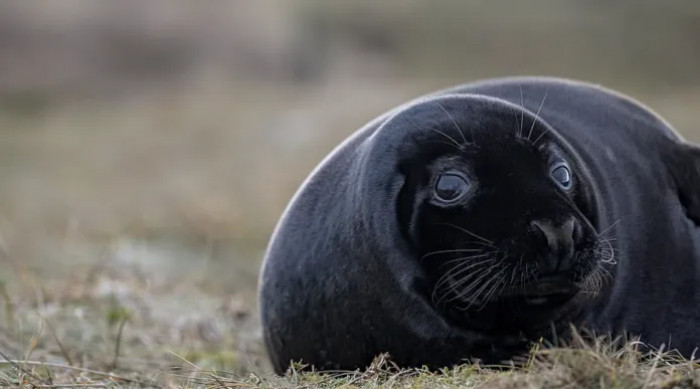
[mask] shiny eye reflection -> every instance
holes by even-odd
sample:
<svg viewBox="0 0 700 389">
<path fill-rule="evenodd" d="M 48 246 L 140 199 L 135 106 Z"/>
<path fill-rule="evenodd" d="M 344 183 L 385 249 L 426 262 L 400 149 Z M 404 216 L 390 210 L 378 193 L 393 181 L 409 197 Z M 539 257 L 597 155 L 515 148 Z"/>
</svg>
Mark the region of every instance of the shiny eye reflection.
<svg viewBox="0 0 700 389">
<path fill-rule="evenodd" d="M 571 188 L 572 184 L 571 173 L 568 166 L 564 162 L 556 165 L 551 171 L 551 175 L 555 182 L 563 189 L 567 190 Z"/>
<path fill-rule="evenodd" d="M 455 172 L 447 172 L 440 175 L 435 184 L 434 193 L 437 199 L 445 203 L 450 203 L 454 202 L 463 196 L 469 188 L 469 181 L 462 175 Z"/>
</svg>

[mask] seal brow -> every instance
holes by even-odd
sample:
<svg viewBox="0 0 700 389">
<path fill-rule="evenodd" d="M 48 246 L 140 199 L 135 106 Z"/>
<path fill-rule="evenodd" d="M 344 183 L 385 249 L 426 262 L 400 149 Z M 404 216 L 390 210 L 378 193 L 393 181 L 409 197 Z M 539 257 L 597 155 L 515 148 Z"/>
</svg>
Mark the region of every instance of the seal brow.
<svg viewBox="0 0 700 389">
<path fill-rule="evenodd" d="M 534 128 L 535 124 L 539 117 L 539 113 L 540 113 L 548 94 L 548 88 L 547 88 L 544 95 L 540 105 L 535 116 L 528 134 L 527 140 L 530 140 L 531 135 Z"/>
<path fill-rule="evenodd" d="M 427 129 L 435 132 L 443 136 L 448 139 L 451 143 L 453 145 L 460 151 L 464 151 L 464 147 L 458 142 L 456 140 L 445 133 L 431 126 L 427 128 Z M 409 119 L 413 125 L 414 126 L 418 129 L 423 129 L 426 128 L 422 126 L 417 123 L 413 119 L 413 118 L 408 117 L 408 121 Z"/>
<path fill-rule="evenodd" d="M 467 141 L 465 136 L 463 132 L 453 117 L 444 107 L 439 101 L 435 101 L 435 102 L 440 109 L 446 114 L 453 124 L 461 136 L 465 144 L 469 145 L 471 143 Z M 474 139 L 473 134 L 471 134 L 472 142 L 473 144 Z M 470 131 L 471 133 L 471 128 Z"/>
<path fill-rule="evenodd" d="M 429 129 L 442 135 L 451 140 L 456 146 L 459 150 L 463 150 L 463 147 L 454 139 L 448 135 L 441 131 L 431 127 Z"/>
</svg>

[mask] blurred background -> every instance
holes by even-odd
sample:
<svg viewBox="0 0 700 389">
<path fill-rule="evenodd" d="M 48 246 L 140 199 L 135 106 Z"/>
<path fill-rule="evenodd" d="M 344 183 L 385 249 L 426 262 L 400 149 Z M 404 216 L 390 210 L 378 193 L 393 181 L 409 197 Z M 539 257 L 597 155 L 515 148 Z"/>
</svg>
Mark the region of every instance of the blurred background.
<svg viewBox="0 0 700 389">
<path fill-rule="evenodd" d="M 371 118 L 415 96 L 479 78 L 513 75 L 547 75 L 569 77 L 599 83 L 631 95 L 658 111 L 689 139 L 700 141 L 700 1 L 695 0 L 481 1 L 358 0 L 348 1 L 265 0 L 220 2 L 192 1 L 20 1 L 0 2 L 0 290 L 5 308 L 0 325 L 0 345 L 6 354 L 22 353 L 45 320 L 56 336 L 41 335 L 34 351 L 43 358 L 94 360 L 110 352 L 118 322 L 125 328 L 120 363 L 154 361 L 171 349 L 195 361 L 234 370 L 264 365 L 255 310 L 257 274 L 265 245 L 286 204 L 306 175 L 333 147 Z"/>
</svg>

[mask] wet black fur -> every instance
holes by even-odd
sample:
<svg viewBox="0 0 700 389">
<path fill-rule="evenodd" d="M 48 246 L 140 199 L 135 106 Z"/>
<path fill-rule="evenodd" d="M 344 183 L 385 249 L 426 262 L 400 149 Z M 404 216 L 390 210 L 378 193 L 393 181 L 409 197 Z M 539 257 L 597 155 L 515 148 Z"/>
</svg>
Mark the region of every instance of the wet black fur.
<svg viewBox="0 0 700 389">
<path fill-rule="evenodd" d="M 528 341 L 565 335 L 569 322 L 599 332 L 628 332 L 655 346 L 664 343 L 688 356 L 700 345 L 700 150 L 681 139 L 669 125 L 645 107 L 617 93 L 588 84 L 548 78 L 510 78 L 465 85 L 424 97 L 392 110 L 361 129 L 326 158 L 302 186 L 282 218 L 268 247 L 260 281 L 260 308 L 265 342 L 276 372 L 282 373 L 293 359 L 314 365 L 318 369 L 349 369 L 365 367 L 377 353 L 388 352 L 400 366 L 448 366 L 473 357 L 495 363 L 528 350 Z M 522 279 L 518 260 L 533 264 L 548 251 L 529 223 L 543 218 L 557 224 L 567 217 L 575 217 L 578 227 L 574 270 L 566 281 L 581 286 L 597 272 L 609 274 L 593 295 L 575 289 L 542 306 L 529 306 L 520 295 L 539 280 L 537 271 Z M 443 264 L 460 256 L 454 253 L 425 256 L 438 251 L 484 247 L 482 240 L 466 233 L 462 229 L 488 240 L 503 261 L 492 264 L 495 271 L 510 263 L 508 285 L 478 301 L 454 299 L 455 291 L 436 291 L 436 283 L 450 268 Z M 446 208 L 432 201 L 433 183 L 442 170 L 456 168 L 471 177 L 472 189 L 460 203 Z M 571 167 L 574 188 L 565 192 L 553 184 L 548 169 L 553 159 L 565 159 Z"/>
</svg>

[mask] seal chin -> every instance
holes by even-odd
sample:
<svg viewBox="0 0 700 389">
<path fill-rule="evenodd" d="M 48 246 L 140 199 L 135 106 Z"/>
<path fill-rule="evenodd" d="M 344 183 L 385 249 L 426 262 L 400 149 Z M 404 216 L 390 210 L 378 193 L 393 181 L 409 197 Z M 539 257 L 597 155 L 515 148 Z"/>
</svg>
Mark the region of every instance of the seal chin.
<svg viewBox="0 0 700 389">
<path fill-rule="evenodd" d="M 577 284 L 572 281 L 570 276 L 558 274 L 556 275 L 547 275 L 542 277 L 530 286 L 522 289 L 511 295 L 511 297 L 518 297 L 526 304 L 531 306 L 546 307 L 554 308 L 565 304 L 578 293 L 581 289 Z"/>
</svg>

